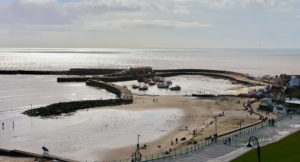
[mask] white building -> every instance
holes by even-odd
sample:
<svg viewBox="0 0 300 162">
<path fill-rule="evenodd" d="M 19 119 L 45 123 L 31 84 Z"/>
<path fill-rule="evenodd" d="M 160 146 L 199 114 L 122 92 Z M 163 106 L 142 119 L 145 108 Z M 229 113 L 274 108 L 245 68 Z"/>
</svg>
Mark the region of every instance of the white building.
<svg viewBox="0 0 300 162">
<path fill-rule="evenodd" d="M 290 81 L 289 82 L 289 87 L 295 86 L 299 86 L 300 84 L 300 82 L 298 78 L 294 76 L 292 76 Z"/>
</svg>

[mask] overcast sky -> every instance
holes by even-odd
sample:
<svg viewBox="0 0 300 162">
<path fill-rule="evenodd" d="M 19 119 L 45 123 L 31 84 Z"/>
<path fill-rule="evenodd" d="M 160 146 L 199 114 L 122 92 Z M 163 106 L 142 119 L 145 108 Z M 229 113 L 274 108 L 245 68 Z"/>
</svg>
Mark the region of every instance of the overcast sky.
<svg viewBox="0 0 300 162">
<path fill-rule="evenodd" d="M 300 48 L 300 0 L 0 0 L 0 47 L 67 47 L 128 48 Z"/>
</svg>

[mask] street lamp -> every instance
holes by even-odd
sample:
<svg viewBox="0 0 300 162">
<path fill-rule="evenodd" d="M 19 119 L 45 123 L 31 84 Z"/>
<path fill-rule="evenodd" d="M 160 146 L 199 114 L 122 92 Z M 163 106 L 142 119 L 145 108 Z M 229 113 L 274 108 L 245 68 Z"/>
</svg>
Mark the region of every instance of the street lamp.
<svg viewBox="0 0 300 162">
<path fill-rule="evenodd" d="M 242 118 L 239 123 L 238 123 L 240 127 L 240 133 L 241 135 L 242 124 L 244 121 Z"/>
<path fill-rule="evenodd" d="M 256 141 L 257 145 L 258 160 L 258 162 L 260 162 L 260 158 L 261 160 L 260 155 L 260 148 L 258 138 L 254 136 L 251 136 L 249 139 L 249 141 L 247 145 L 247 147 L 253 147 L 251 143 L 252 140 Z"/>
<path fill-rule="evenodd" d="M 132 161 L 135 162 L 140 162 L 142 159 L 142 154 L 140 153 L 139 140 L 140 135 L 137 135 L 137 146 L 136 150 L 132 155 Z"/>
<path fill-rule="evenodd" d="M 217 136 L 218 138 L 217 129 L 217 116 L 213 117 L 215 118 L 215 131 L 214 138 L 216 144 L 217 142 Z"/>
<path fill-rule="evenodd" d="M 139 139 L 140 135 L 137 135 L 137 148 L 139 148 Z"/>
</svg>

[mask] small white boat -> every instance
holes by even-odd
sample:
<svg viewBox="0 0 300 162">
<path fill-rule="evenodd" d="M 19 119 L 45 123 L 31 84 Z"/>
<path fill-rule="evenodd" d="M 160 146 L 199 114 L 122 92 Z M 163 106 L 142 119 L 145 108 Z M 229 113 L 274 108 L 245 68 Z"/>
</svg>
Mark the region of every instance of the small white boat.
<svg viewBox="0 0 300 162">
<path fill-rule="evenodd" d="M 149 85 L 155 85 L 156 84 L 152 79 L 149 83 Z"/>
<path fill-rule="evenodd" d="M 143 86 L 138 89 L 140 90 L 148 90 L 148 86 Z"/>
</svg>

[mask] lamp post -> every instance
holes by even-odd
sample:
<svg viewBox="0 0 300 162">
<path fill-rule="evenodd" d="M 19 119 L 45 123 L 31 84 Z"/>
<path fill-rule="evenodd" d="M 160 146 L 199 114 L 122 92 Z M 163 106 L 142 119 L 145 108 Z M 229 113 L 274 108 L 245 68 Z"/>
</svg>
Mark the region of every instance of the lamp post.
<svg viewBox="0 0 300 162">
<path fill-rule="evenodd" d="M 217 139 L 218 135 L 217 134 L 217 116 L 213 117 L 215 118 L 215 132 L 214 137 L 215 143 L 217 143 Z"/>
<path fill-rule="evenodd" d="M 136 150 L 132 155 L 132 161 L 135 162 L 140 162 L 142 159 L 142 154 L 140 152 L 139 139 L 140 135 L 137 135 L 137 146 Z"/>
<path fill-rule="evenodd" d="M 257 148 L 258 158 L 258 162 L 262 161 L 259 159 L 261 159 L 260 156 L 260 148 L 258 138 L 254 136 L 251 136 L 249 139 L 249 141 L 247 147 L 253 147 L 251 143 L 252 139 L 253 140 L 257 143 Z"/>
<path fill-rule="evenodd" d="M 137 148 L 139 148 L 139 139 L 140 135 L 137 135 Z"/>
<path fill-rule="evenodd" d="M 240 127 L 240 133 L 238 134 L 242 134 L 241 133 L 242 124 L 244 121 L 242 118 L 239 123 L 238 123 Z"/>
</svg>

